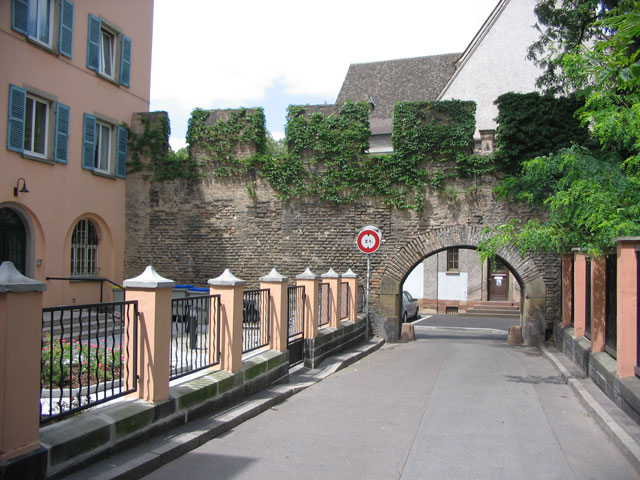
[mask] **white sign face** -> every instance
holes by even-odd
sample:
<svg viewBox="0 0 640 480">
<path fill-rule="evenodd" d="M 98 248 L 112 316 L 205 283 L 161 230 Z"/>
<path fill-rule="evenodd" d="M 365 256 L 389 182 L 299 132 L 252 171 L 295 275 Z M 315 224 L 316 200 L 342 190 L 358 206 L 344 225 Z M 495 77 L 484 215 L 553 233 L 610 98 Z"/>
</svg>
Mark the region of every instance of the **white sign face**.
<svg viewBox="0 0 640 480">
<path fill-rule="evenodd" d="M 358 247 L 363 253 L 370 254 L 375 252 L 379 248 L 381 243 L 382 237 L 380 230 L 376 227 L 371 225 L 363 228 L 359 233 L 357 237 L 356 243 Z"/>
</svg>

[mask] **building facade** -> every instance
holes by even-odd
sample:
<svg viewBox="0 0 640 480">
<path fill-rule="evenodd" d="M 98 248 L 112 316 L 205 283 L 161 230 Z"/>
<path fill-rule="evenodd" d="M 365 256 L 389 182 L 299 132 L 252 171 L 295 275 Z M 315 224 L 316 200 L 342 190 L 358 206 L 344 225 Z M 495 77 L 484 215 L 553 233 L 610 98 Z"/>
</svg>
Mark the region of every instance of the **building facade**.
<svg viewBox="0 0 640 480">
<path fill-rule="evenodd" d="M 11 260 L 27 276 L 47 282 L 44 305 L 88 303 L 111 299 L 109 284 L 96 282 L 96 278 L 106 278 L 119 284 L 123 281 L 125 210 L 125 188 L 128 128 L 133 113 L 149 111 L 153 0 L 111 0 L 107 2 L 96 0 L 10 0 L 2 3 L 0 51 L 6 67 L 0 73 L 0 83 L 4 91 L 0 100 L 0 132 L 4 137 L 0 152 L 0 261 Z"/>
</svg>

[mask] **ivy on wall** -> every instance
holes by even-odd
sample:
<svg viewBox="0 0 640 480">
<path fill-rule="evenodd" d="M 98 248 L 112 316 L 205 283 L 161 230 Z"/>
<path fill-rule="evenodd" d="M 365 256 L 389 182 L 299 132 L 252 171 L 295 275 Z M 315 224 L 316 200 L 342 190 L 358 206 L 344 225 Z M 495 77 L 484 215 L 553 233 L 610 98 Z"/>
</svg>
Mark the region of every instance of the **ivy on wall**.
<svg viewBox="0 0 640 480">
<path fill-rule="evenodd" d="M 197 109 L 192 112 L 187 134 L 189 152 L 172 153 L 166 142 L 169 133 L 168 121 L 143 121 L 143 133 L 132 136 L 130 172 L 146 168 L 140 159 L 146 155 L 151 158 L 152 179 L 157 181 L 205 176 L 236 176 L 254 172 L 266 178 L 279 197 L 285 199 L 303 195 L 334 203 L 350 203 L 363 196 L 380 197 L 386 204 L 400 208 L 421 210 L 425 189 L 430 188 L 444 192 L 447 179 L 458 177 L 477 177 L 494 171 L 492 158 L 472 155 L 472 137 L 475 126 L 475 103 L 452 100 L 436 102 L 400 102 L 395 106 L 392 140 L 395 153 L 374 155 L 365 153 L 369 146 L 369 104 L 348 102 L 341 106 L 289 106 L 284 149 L 269 148 L 263 109 L 210 111 Z M 247 185 L 248 194 L 255 196 L 255 183 L 252 179 Z"/>
</svg>

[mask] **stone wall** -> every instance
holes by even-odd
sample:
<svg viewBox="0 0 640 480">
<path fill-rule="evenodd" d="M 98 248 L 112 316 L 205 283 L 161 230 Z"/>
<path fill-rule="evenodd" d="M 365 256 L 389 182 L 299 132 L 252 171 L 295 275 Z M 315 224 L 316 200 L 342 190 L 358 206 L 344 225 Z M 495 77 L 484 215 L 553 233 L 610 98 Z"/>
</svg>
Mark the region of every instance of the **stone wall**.
<svg viewBox="0 0 640 480">
<path fill-rule="evenodd" d="M 292 279 L 309 267 L 318 275 L 332 268 L 340 274 L 350 268 L 364 281 L 366 270 L 366 257 L 355 247 L 355 236 L 364 225 L 373 224 L 382 230 L 384 243 L 372 257 L 371 298 L 372 310 L 377 311 L 381 280 L 385 275 L 401 283 L 413 267 L 435 250 L 455 246 L 476 246 L 485 226 L 498 225 L 515 218 L 526 220 L 535 216 L 535 212 L 524 206 L 497 201 L 491 192 L 497 181 L 494 177 L 486 177 L 478 181 L 476 190 L 469 194 L 470 180 L 457 179 L 450 184 L 459 193 L 455 196 L 429 191 L 425 194 L 424 211 L 399 210 L 385 205 L 380 199 L 364 198 L 346 206 L 323 203 L 309 197 L 285 201 L 279 199 L 266 180 L 254 174 L 232 177 L 210 177 L 153 182 L 140 172 L 127 177 L 127 227 L 125 261 L 125 278 L 136 276 L 148 265 L 154 265 L 159 273 L 180 283 L 202 285 L 228 268 L 251 286 L 257 286 L 259 277 L 268 273 L 273 266 L 282 274 Z M 522 280 L 543 279 L 546 291 L 544 321 L 548 329 L 560 316 L 559 258 L 553 256 L 521 259 L 514 251 L 499 252 Z M 255 180 L 255 194 L 249 194 L 246 183 Z M 390 339 L 383 331 L 386 327 L 378 325 L 378 333 Z M 377 318 L 389 318 L 386 313 Z"/>
</svg>

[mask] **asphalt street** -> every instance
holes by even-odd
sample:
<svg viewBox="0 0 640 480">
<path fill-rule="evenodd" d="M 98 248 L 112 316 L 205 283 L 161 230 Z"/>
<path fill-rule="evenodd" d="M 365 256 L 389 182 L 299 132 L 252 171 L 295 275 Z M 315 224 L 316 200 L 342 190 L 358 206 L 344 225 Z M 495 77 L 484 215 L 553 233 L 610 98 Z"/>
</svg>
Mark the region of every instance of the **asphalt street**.
<svg viewBox="0 0 640 480">
<path fill-rule="evenodd" d="M 506 328 L 497 324 L 488 325 L 478 321 L 468 326 L 464 317 L 449 317 L 445 329 L 432 328 L 437 319 L 416 321 L 416 342 L 388 344 L 350 367 L 340 371 L 219 437 L 173 461 L 146 477 L 150 479 L 329 479 L 634 479 L 640 477 L 582 406 L 573 393 L 538 349 L 506 345 Z"/>
</svg>

